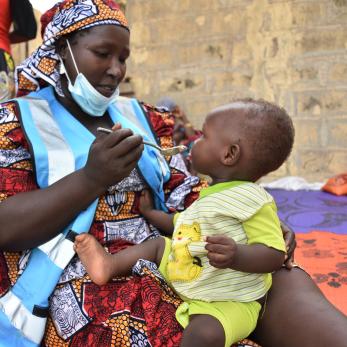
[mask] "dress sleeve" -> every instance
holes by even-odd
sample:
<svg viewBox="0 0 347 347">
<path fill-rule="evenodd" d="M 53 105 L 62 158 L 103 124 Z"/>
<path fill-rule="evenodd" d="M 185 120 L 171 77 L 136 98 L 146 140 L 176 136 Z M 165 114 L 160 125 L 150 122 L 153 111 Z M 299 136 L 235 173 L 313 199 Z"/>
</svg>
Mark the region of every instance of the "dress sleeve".
<svg viewBox="0 0 347 347">
<path fill-rule="evenodd" d="M 164 186 L 164 190 L 166 198 L 166 204 L 170 212 L 182 211 L 192 204 L 198 197 L 201 189 L 206 187 L 207 183 L 197 177 L 190 174 L 187 169 L 181 154 L 180 154 L 165 158 L 170 166 L 171 176 L 168 182 Z M 174 124 L 174 117 L 168 112 L 163 112 L 163 111 L 146 104 L 142 104 L 153 130 L 159 141 L 161 146 L 165 148 L 173 146 L 173 139 L 172 139 Z"/>
<path fill-rule="evenodd" d="M 12 102 L 0 104 L 0 203 L 6 199 L 18 193 L 34 190 L 38 188 L 36 184 L 31 162 L 30 154 L 28 149 L 28 145 L 17 117 L 18 111 L 16 103 Z M 21 256 L 20 252 L 0 252 L 0 296 L 7 292 L 9 286 L 14 284 L 18 276 L 18 263 Z"/>
<path fill-rule="evenodd" d="M 31 157 L 28 148 L 28 144 L 26 140 L 17 117 L 18 111 L 17 104 L 13 102 L 8 102 L 6 103 L 0 104 L 0 202 L 11 196 L 21 192 L 24 192 L 37 189 L 37 187 L 31 161 Z"/>
</svg>

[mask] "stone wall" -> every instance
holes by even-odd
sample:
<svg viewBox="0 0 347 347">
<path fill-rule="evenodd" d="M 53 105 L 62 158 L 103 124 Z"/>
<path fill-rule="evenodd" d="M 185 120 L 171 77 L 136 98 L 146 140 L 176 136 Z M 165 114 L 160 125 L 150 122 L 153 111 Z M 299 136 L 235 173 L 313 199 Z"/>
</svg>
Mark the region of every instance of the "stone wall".
<svg viewBox="0 0 347 347">
<path fill-rule="evenodd" d="M 288 175 L 298 175 L 310 180 L 321 180 L 347 170 L 347 0 L 160 0 L 127 0 L 126 9 L 132 32 L 131 41 L 132 53 L 128 68 L 128 75 L 138 98 L 154 103 L 163 95 L 171 96 L 179 102 L 197 127 L 201 126 L 207 111 L 216 106 L 240 97 L 264 98 L 284 106 L 292 117 L 296 128 L 296 144 L 290 159 L 277 171 L 270 175 L 271 179 Z"/>
</svg>

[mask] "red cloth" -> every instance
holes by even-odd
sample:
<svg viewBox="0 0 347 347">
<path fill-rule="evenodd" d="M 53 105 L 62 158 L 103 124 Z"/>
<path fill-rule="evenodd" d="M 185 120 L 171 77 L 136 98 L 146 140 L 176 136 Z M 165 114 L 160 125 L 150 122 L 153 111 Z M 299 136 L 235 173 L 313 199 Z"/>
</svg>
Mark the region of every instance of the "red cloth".
<svg viewBox="0 0 347 347">
<path fill-rule="evenodd" d="M 11 24 L 10 4 L 10 0 L 0 0 L 0 48 L 4 50 L 9 53 L 11 53 L 10 41 L 9 36 L 9 32 Z"/>
<path fill-rule="evenodd" d="M 308 272 L 330 302 L 336 306 L 340 310 L 347 315 L 347 264 L 346 259 L 347 251 L 347 235 L 341 235 L 324 231 L 314 231 L 307 233 L 296 233 L 297 245 L 295 253 L 295 260 Z"/>
</svg>

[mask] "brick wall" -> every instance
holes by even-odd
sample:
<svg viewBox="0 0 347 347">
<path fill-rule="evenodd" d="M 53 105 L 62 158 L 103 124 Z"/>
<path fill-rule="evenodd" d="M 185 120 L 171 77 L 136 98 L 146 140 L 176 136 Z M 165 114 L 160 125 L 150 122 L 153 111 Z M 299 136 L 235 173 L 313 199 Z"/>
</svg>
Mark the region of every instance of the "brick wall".
<svg viewBox="0 0 347 347">
<path fill-rule="evenodd" d="M 287 163 L 270 176 L 271 179 L 288 175 L 299 175 L 311 180 L 323 180 L 331 175 L 346 171 L 347 165 L 347 0 L 160 0 L 127 0 L 126 12 L 132 31 L 131 41 L 132 55 L 128 67 L 128 75 L 138 98 L 154 103 L 163 95 L 172 96 L 184 108 L 194 124 L 199 127 L 207 111 L 214 107 L 239 97 L 264 98 L 284 106 L 293 118 L 296 128 L 296 141 L 294 151 Z"/>
</svg>

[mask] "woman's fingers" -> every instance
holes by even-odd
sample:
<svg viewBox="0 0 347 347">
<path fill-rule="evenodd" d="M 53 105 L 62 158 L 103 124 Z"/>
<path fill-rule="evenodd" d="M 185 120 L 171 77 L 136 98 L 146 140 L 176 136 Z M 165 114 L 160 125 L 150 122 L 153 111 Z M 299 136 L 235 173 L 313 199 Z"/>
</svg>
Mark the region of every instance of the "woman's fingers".
<svg viewBox="0 0 347 347">
<path fill-rule="evenodd" d="M 141 156 L 143 150 L 142 137 L 139 135 L 134 135 L 130 129 L 120 129 L 112 133 L 107 134 L 103 133 L 98 135 L 94 143 L 95 143 L 94 151 L 96 155 L 98 155 L 103 162 L 108 165 L 116 161 L 122 160 L 122 163 L 117 163 L 126 166 L 130 163 L 138 160 Z"/>
<path fill-rule="evenodd" d="M 286 257 L 284 263 L 284 264 L 287 269 L 291 269 L 293 267 L 294 261 L 294 253 L 296 246 L 296 242 L 295 235 L 294 231 L 290 228 L 283 222 L 281 220 L 281 226 L 285 242 L 286 248 Z"/>
<path fill-rule="evenodd" d="M 91 147 L 86 165 L 84 169 L 87 174 L 104 189 L 107 189 L 109 186 L 117 183 L 129 174 L 136 165 L 142 154 L 143 149 L 142 138 L 140 135 L 134 135 L 130 129 L 117 129 L 110 133 L 98 132 L 96 138 Z"/>
<path fill-rule="evenodd" d="M 141 156 L 143 151 L 143 146 L 138 146 L 118 159 L 119 163 L 123 165 L 124 169 L 131 167 L 132 170 L 137 164 L 137 163 Z"/>
<path fill-rule="evenodd" d="M 286 257 L 286 259 L 284 263 L 285 267 L 289 270 L 293 268 L 294 264 L 294 259 L 293 255 L 290 257 Z"/>
<path fill-rule="evenodd" d="M 97 132 L 95 142 L 99 143 L 105 148 L 112 148 L 122 141 L 128 137 L 132 136 L 133 134 L 132 130 L 128 129 L 118 129 L 110 133 L 106 133 L 101 131 Z"/>
<path fill-rule="evenodd" d="M 126 137 L 125 137 L 120 140 L 116 139 L 112 147 L 109 147 L 109 155 L 113 158 L 121 157 L 130 155 L 131 158 L 131 156 L 136 154 L 136 151 L 140 151 L 141 154 L 143 150 L 143 146 L 142 142 L 143 138 L 139 135 L 131 135 Z M 108 146 L 110 143 L 109 141 Z"/>
<path fill-rule="evenodd" d="M 295 235 L 294 231 L 287 226 L 287 225 L 282 222 L 281 221 L 281 226 L 285 242 L 287 254 L 290 255 L 293 253 L 296 247 L 296 244 Z"/>
</svg>

